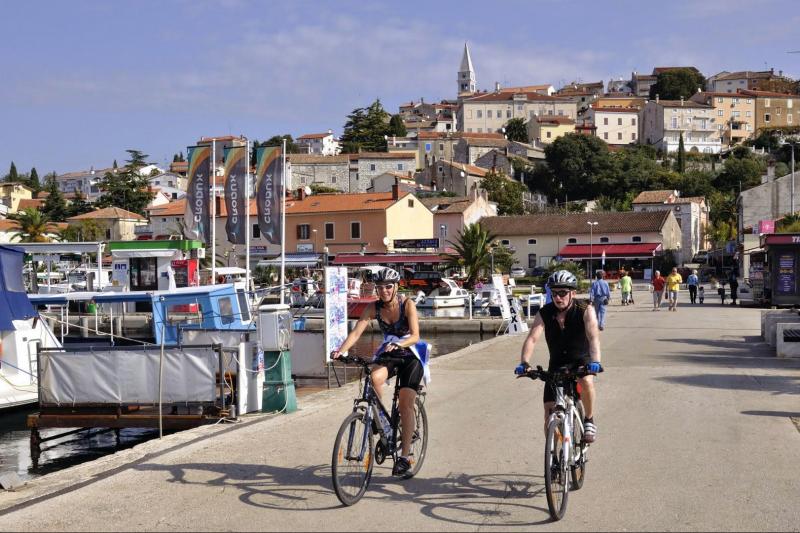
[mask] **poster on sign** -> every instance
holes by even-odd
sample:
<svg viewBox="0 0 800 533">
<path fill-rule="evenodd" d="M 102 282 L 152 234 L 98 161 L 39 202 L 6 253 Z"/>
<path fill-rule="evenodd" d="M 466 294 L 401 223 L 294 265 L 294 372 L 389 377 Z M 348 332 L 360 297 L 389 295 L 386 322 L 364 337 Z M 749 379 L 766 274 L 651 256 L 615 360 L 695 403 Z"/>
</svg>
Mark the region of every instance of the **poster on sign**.
<svg viewBox="0 0 800 533">
<path fill-rule="evenodd" d="M 492 277 L 492 283 L 494 288 L 499 296 L 502 320 L 511 320 L 511 310 L 506 291 L 506 287 L 503 283 L 503 278 L 501 274 L 494 274 Z"/>
<path fill-rule="evenodd" d="M 330 363 L 330 353 L 340 347 L 348 335 L 347 324 L 347 267 L 325 267 L 325 360 Z"/>
</svg>

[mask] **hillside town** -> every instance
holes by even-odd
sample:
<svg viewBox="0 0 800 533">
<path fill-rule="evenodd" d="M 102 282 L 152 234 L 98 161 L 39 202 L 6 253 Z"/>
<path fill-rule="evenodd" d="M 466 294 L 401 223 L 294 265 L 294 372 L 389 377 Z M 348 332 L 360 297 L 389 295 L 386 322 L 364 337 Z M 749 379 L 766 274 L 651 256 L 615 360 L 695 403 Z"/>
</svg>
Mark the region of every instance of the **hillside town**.
<svg viewBox="0 0 800 533">
<path fill-rule="evenodd" d="M 432 102 L 410 100 L 391 113 L 377 100 L 349 116 L 340 137 L 332 130 L 278 135 L 263 143 L 240 136 L 202 136 L 185 144 L 213 147 L 215 251 L 219 265 L 243 267 L 248 256 L 251 268 L 275 266 L 281 251 L 252 224 L 249 256 L 243 245 L 226 239 L 225 153 L 232 148 L 250 146 L 253 172 L 257 147 L 286 145 L 286 261 L 293 267 L 381 264 L 421 271 L 441 268 L 466 227 L 478 222 L 492 234 L 505 274 L 514 266 L 529 276 L 556 261 L 577 262 L 586 273 L 593 258 L 612 271 L 628 269 L 635 278 L 649 278 L 655 267 L 688 266 L 712 267 L 709 276 L 724 277 L 732 270 L 747 279 L 750 253 L 759 250 L 759 227 L 795 223 L 793 169 L 800 97 L 797 83 L 778 70 L 702 73 L 692 66 L 655 66 L 652 71 L 590 82 L 576 81 L 560 87 L 536 79 L 526 86 L 479 88 L 479 65 L 465 42 L 451 97 Z M 27 240 L 80 241 L 154 241 L 184 239 L 189 164 L 181 148 L 167 169 L 147 162 L 146 155 L 133 149 L 126 164 L 49 174 L 19 173 L 13 164 L 2 186 L 0 242 Z"/>
</svg>

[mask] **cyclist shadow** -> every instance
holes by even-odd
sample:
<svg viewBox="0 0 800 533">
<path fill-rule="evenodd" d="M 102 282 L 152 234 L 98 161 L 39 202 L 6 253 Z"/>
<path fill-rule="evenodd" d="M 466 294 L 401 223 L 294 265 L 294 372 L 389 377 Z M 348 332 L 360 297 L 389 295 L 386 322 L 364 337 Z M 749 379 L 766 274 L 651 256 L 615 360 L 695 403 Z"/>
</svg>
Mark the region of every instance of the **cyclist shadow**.
<svg viewBox="0 0 800 533">
<path fill-rule="evenodd" d="M 364 497 L 365 501 L 385 500 L 415 503 L 420 506 L 420 513 L 434 519 L 455 524 L 493 526 L 528 526 L 551 522 L 545 501 L 542 476 L 507 474 L 468 475 L 460 474 L 430 478 L 422 476 L 403 481 L 389 476 L 391 470 L 386 463 L 382 466 L 376 465 L 369 487 Z M 134 466 L 136 470 L 153 472 L 164 471 L 172 476 L 167 482 L 180 484 L 232 488 L 239 491 L 238 499 L 242 502 L 260 508 L 287 511 L 316 511 L 342 508 L 333 491 L 329 465 L 287 467 L 259 464 L 219 463 L 188 463 L 171 465 L 147 463 Z M 543 514 L 542 521 L 528 521 L 532 509 Z"/>
</svg>

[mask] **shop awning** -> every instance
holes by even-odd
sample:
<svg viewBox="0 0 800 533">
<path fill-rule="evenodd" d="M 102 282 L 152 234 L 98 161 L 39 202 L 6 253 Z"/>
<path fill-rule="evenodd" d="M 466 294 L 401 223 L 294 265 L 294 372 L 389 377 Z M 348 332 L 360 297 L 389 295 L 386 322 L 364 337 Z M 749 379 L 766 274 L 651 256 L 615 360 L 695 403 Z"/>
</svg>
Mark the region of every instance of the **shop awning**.
<svg viewBox="0 0 800 533">
<path fill-rule="evenodd" d="M 286 253 L 285 266 L 289 268 L 295 268 L 313 266 L 321 264 L 321 254 L 311 253 Z M 257 264 L 257 267 L 264 267 L 268 266 L 279 267 L 281 266 L 281 255 L 273 258 L 260 260 Z"/>
<path fill-rule="evenodd" d="M 661 243 L 632 243 L 630 244 L 595 244 L 590 247 L 590 245 L 579 244 L 566 245 L 559 251 L 559 255 L 564 258 L 577 259 L 601 258 L 604 251 L 607 258 L 643 259 L 652 258 L 657 252 L 661 251 Z"/>
<path fill-rule="evenodd" d="M 377 264 L 393 264 L 416 263 L 441 263 L 446 260 L 438 255 L 428 254 L 367 254 L 363 255 L 359 254 L 337 254 L 332 262 L 335 265 L 354 265 Z"/>
</svg>

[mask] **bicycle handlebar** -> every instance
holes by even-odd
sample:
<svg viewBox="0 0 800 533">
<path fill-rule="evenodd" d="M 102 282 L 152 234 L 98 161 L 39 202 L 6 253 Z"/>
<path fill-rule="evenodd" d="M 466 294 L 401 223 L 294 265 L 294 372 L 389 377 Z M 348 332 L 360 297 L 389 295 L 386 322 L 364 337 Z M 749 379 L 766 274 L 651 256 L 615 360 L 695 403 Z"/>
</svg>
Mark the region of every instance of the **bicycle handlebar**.
<svg viewBox="0 0 800 533">
<path fill-rule="evenodd" d="M 335 362 L 337 361 L 346 364 L 352 364 L 361 366 L 367 369 L 370 365 L 377 364 L 382 364 L 388 362 L 399 363 L 405 360 L 405 357 L 401 356 L 393 356 L 387 353 L 384 353 L 375 360 L 366 360 L 358 356 L 341 356 L 332 360 Z"/>
<path fill-rule="evenodd" d="M 595 375 L 598 373 L 588 372 L 586 365 L 582 365 L 573 367 L 564 367 L 552 372 L 546 371 L 540 366 L 537 365 L 535 369 L 533 368 L 524 373 L 517 376 L 517 378 L 527 377 L 534 380 L 539 379 L 546 382 L 560 378 L 581 378 L 590 375 Z M 601 368 L 600 372 L 605 371 Z"/>
</svg>

